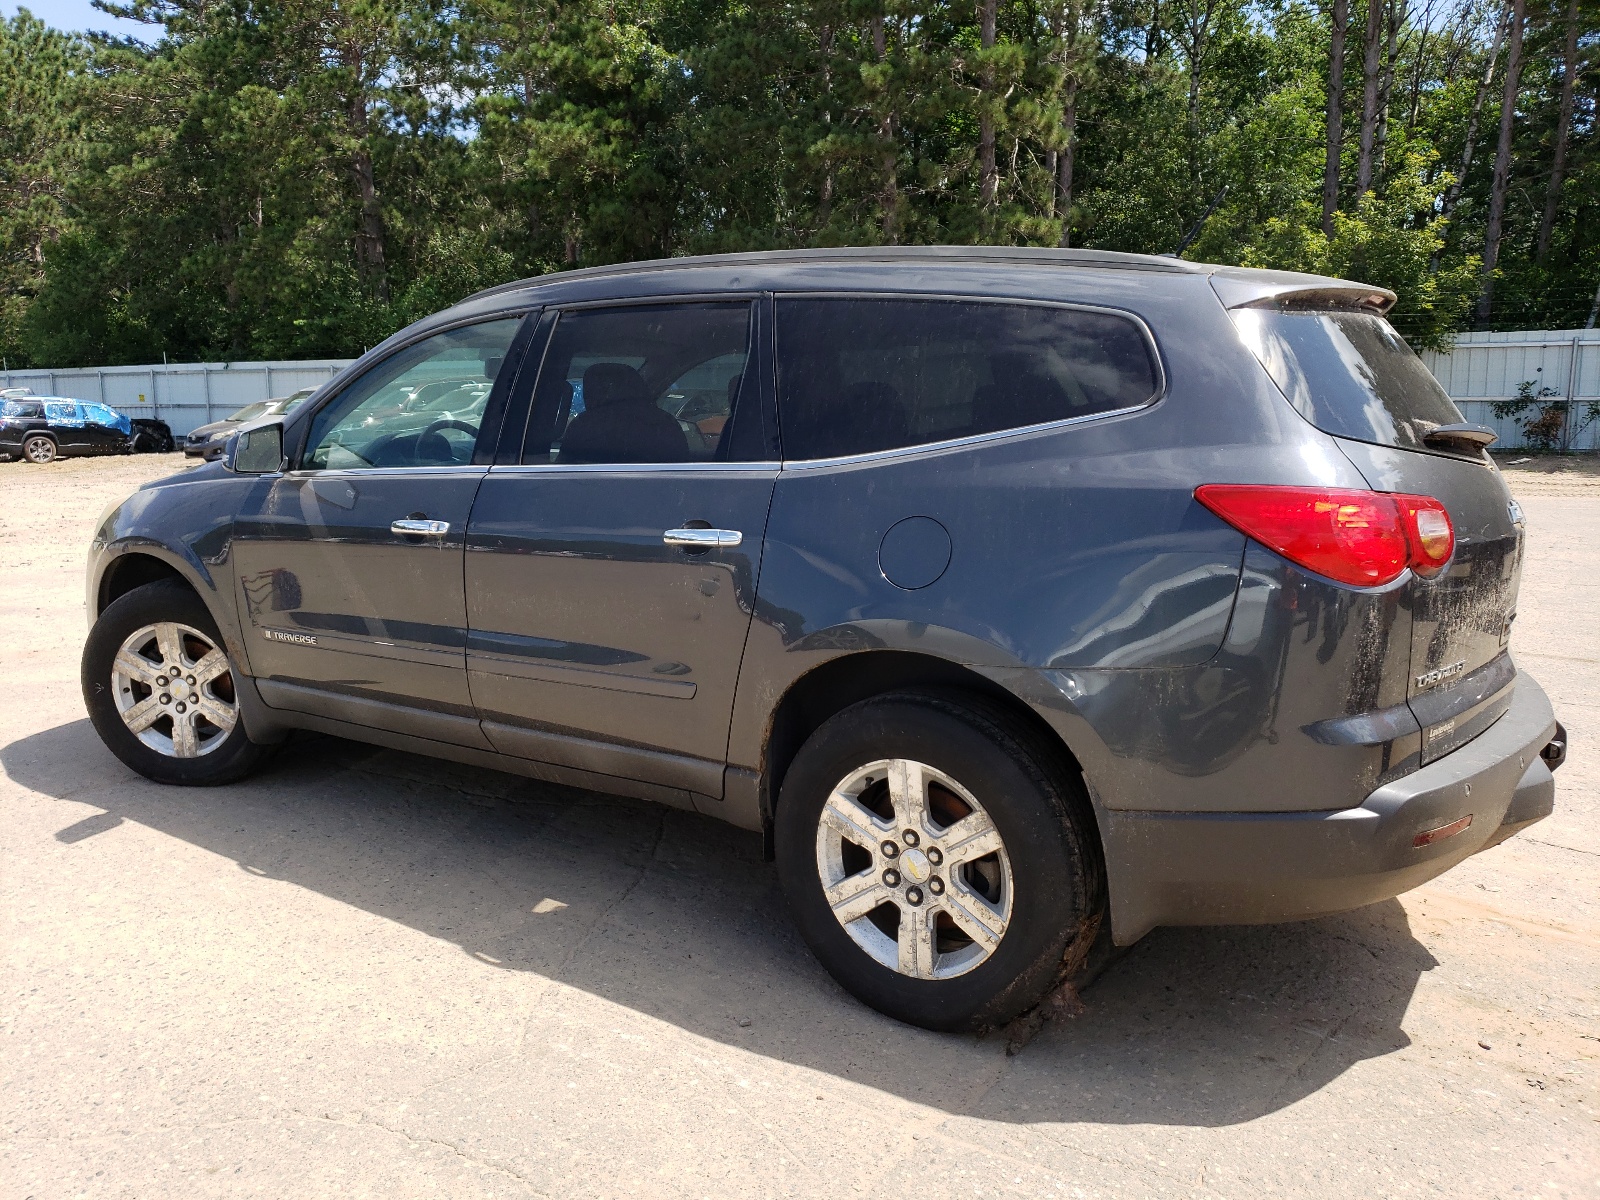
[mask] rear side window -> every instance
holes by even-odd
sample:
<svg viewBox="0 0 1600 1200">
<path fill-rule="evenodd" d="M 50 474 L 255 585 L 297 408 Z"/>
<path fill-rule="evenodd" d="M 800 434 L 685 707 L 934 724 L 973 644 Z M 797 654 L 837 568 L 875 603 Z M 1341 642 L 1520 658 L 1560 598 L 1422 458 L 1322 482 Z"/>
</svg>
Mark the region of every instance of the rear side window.
<svg viewBox="0 0 1600 1200">
<path fill-rule="evenodd" d="M 1046 306 L 969 301 L 856 298 L 782 299 L 777 304 L 780 427 L 786 459 L 817 459 L 874 452 L 1023 427 L 1139 406 L 1155 398 L 1160 380 L 1149 342 L 1138 323 L 1117 314 Z"/>
<path fill-rule="evenodd" d="M 1463 416 L 1419 358 L 1383 318 L 1370 313 L 1287 311 L 1246 307 L 1231 312 L 1242 337 L 1295 408 L 1321 430 L 1334 435 L 1377 444 L 1421 450 L 1425 434 L 1439 426 L 1463 421 Z"/>
</svg>

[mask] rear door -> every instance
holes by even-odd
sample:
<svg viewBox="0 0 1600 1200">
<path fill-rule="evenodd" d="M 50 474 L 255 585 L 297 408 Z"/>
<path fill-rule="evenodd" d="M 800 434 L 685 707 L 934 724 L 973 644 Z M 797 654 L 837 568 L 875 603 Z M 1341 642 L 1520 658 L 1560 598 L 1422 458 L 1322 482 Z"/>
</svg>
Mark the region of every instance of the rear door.
<svg viewBox="0 0 1600 1200">
<path fill-rule="evenodd" d="M 498 378 L 523 319 L 512 316 L 461 326 L 407 345 L 361 375 L 315 413 L 295 468 L 268 480 L 236 522 L 233 553 L 241 612 L 252 639 L 249 654 L 265 700 L 276 706 L 417 736 L 486 748 L 466 684 L 463 549 L 469 512 L 487 466 L 474 464 L 480 424 Z M 447 418 L 420 419 L 406 404 L 420 388 L 449 385 L 462 400 Z"/>
<path fill-rule="evenodd" d="M 489 471 L 473 511 L 466 558 L 469 679 L 485 732 L 497 751 L 720 799 L 734 687 L 751 616 L 777 462 L 768 448 L 763 397 L 771 391 L 767 356 L 759 352 L 762 302 L 745 297 L 582 307 L 555 313 L 520 454 Z"/>
<path fill-rule="evenodd" d="M 1409 703 L 1423 731 L 1422 761 L 1426 763 L 1462 745 L 1490 725 L 1508 708 L 1516 671 L 1506 651 L 1515 612 L 1523 549 L 1523 517 L 1487 452 L 1429 437 L 1439 427 L 1463 422 L 1463 416 L 1424 365 L 1381 316 L 1363 311 L 1301 311 L 1257 308 L 1234 313 L 1236 323 L 1293 404 L 1317 426 L 1332 435 L 1375 490 L 1429 495 L 1446 505 L 1457 544 L 1449 567 L 1432 579 L 1413 577 L 1409 587 L 1412 633 Z"/>
<path fill-rule="evenodd" d="M 79 405 L 71 401 L 45 401 L 44 408 L 49 430 L 56 438 L 59 452 L 65 455 L 84 455 L 92 452 L 91 436 Z"/>
</svg>

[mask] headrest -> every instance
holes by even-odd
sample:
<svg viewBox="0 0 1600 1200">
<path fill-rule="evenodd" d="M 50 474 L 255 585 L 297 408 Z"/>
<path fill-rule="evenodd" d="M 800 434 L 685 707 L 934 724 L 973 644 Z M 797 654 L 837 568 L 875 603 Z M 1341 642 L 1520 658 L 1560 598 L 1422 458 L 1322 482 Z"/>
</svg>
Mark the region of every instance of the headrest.
<svg viewBox="0 0 1600 1200">
<path fill-rule="evenodd" d="M 585 409 L 596 409 L 617 404 L 649 404 L 651 400 L 644 380 L 634 368 L 621 363 L 599 363 L 586 368 L 583 377 L 583 400 Z"/>
</svg>

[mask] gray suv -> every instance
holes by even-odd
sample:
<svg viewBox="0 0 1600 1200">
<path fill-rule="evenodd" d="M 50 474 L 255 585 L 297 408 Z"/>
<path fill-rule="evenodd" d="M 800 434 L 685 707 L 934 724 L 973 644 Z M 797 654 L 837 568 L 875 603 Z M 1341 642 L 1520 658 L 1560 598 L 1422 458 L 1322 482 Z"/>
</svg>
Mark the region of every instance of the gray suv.
<svg viewBox="0 0 1600 1200">
<path fill-rule="evenodd" d="M 1286 921 L 1394 897 L 1549 814 L 1566 738 L 1543 691 L 1507 654 L 1525 535 L 1521 513 L 1484 449 L 1493 434 L 1463 418 L 1384 317 L 1391 293 L 1334 279 L 1078 251 L 927 248 L 789 252 L 664 261 L 576 271 L 485 291 L 388 339 L 283 420 L 236 434 L 226 459 L 147 486 L 101 519 L 89 559 L 83 689 L 96 730 L 131 769 L 168 784 L 226 784 L 256 769 L 294 729 L 312 730 L 689 809 L 763 834 L 800 932 L 836 979 L 870 1006 L 930 1029 L 978 1028 L 1008 1021 L 1089 960 L 1160 925 Z M 415 397 L 438 392 L 452 402 L 420 414 Z"/>
</svg>

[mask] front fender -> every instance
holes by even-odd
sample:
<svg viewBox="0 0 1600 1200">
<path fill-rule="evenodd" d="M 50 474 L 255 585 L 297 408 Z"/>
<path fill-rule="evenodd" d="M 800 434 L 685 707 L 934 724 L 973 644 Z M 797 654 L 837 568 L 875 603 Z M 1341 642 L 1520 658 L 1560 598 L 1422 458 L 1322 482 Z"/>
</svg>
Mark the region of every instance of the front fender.
<svg viewBox="0 0 1600 1200">
<path fill-rule="evenodd" d="M 141 555 L 167 566 L 192 587 L 206 605 L 224 639 L 228 653 L 245 673 L 251 673 L 247 643 L 242 635 L 232 583 L 231 559 L 234 518 L 254 488 L 262 486 L 260 479 L 207 471 L 203 478 L 181 477 L 150 484 L 107 509 L 98 523 L 89 551 L 86 575 L 86 613 L 91 626 L 104 608 L 107 581 L 128 555 Z"/>
</svg>

